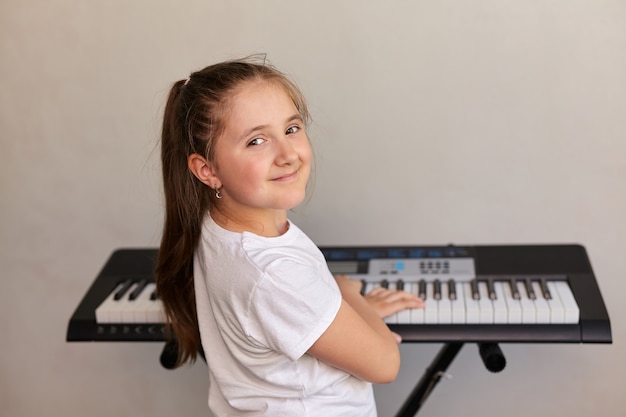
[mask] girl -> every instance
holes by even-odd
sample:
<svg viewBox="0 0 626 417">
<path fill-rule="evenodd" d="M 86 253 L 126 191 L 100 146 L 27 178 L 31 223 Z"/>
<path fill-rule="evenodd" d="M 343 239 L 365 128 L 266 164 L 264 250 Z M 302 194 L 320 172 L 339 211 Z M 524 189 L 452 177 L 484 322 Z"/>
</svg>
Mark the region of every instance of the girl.
<svg viewBox="0 0 626 417">
<path fill-rule="evenodd" d="M 281 73 L 268 64 L 241 60 L 212 65 L 173 85 L 166 105 L 162 135 L 162 164 L 166 207 L 164 229 L 157 264 L 157 285 L 170 327 L 179 344 L 177 366 L 194 359 L 201 348 L 206 355 L 209 373 L 209 407 L 216 416 L 376 416 L 371 383 L 387 383 L 395 379 L 399 368 L 398 336 L 391 333 L 381 318 L 406 308 L 419 308 L 423 304 L 417 297 L 400 291 L 379 289 L 364 297 L 360 295 L 361 284 L 344 276 L 332 277 L 320 251 L 301 230 L 287 218 L 287 211 L 303 202 L 311 168 L 311 149 L 305 129 L 310 117 L 301 91 Z"/>
</svg>

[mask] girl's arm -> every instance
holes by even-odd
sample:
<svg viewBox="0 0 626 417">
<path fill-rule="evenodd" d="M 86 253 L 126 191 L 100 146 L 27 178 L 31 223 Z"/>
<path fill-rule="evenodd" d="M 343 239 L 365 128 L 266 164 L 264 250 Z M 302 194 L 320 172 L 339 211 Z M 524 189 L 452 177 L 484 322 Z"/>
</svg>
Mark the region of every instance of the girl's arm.
<svg viewBox="0 0 626 417">
<path fill-rule="evenodd" d="M 336 280 L 341 291 L 343 299 L 341 306 L 334 320 L 328 328 L 311 347 L 308 353 L 322 361 L 345 371 L 361 379 L 374 383 L 389 383 L 395 379 L 399 370 L 400 356 L 396 337 L 388 328 L 372 305 L 360 294 L 361 283 L 357 281 L 351 281 L 345 276 L 337 276 Z M 396 312 L 401 309 L 396 301 Z M 416 306 L 419 301 L 411 300 Z"/>
</svg>

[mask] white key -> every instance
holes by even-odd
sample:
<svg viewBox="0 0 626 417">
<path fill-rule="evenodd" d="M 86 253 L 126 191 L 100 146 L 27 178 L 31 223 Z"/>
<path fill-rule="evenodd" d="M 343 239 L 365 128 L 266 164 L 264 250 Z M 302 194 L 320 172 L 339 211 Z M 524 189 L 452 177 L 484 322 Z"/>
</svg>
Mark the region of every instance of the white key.
<svg viewBox="0 0 626 417">
<path fill-rule="evenodd" d="M 524 282 L 517 282 L 517 287 L 520 294 L 520 302 L 522 309 L 522 324 L 535 324 L 536 320 L 535 306 L 534 305 L 533 300 L 530 299 L 527 293 L 526 287 Z"/>
<path fill-rule="evenodd" d="M 480 323 L 480 309 L 478 300 L 474 300 L 472 296 L 471 285 L 468 283 L 464 283 L 462 284 L 464 302 L 466 309 L 466 324 L 476 324 Z"/>
<path fill-rule="evenodd" d="M 557 289 L 554 281 L 550 281 L 546 283 L 551 294 L 551 299 L 547 301 L 550 308 L 550 314 L 551 318 L 550 322 L 553 324 L 565 324 L 565 309 L 562 303 Z"/>
<path fill-rule="evenodd" d="M 455 282 L 454 284 L 456 291 L 456 300 L 451 300 L 451 306 L 452 324 L 464 324 L 466 319 L 465 304 L 465 300 L 463 291 L 462 284 Z"/>
<path fill-rule="evenodd" d="M 138 287 L 138 284 L 133 284 L 124 295 L 124 296 L 120 301 L 120 317 L 121 323 L 134 323 L 134 318 L 135 300 L 130 300 L 129 297 L 130 293 L 136 288 Z"/>
<path fill-rule="evenodd" d="M 159 298 L 155 300 L 149 301 L 146 311 L 146 315 L 147 323 L 165 323 L 166 321 L 163 304 Z M 147 288 L 149 295 L 156 289 L 156 284 L 152 284 L 149 288 Z"/>
<path fill-rule="evenodd" d="M 147 323 L 147 311 L 149 308 L 150 303 L 154 302 L 150 300 L 150 296 L 154 288 L 154 284 L 147 284 L 143 291 L 138 296 L 135 301 L 135 307 L 133 310 L 133 317 L 134 323 Z"/>
<path fill-rule="evenodd" d="M 424 309 L 424 324 L 438 324 L 438 301 L 434 299 L 434 286 L 432 282 L 428 282 L 426 286 L 426 297 L 427 303 Z"/>
<path fill-rule="evenodd" d="M 153 302 L 153 309 L 148 310 L 147 319 L 147 323 L 165 323 L 166 321 L 163 304 L 162 304 L 162 300 L 158 299 Z"/>
<path fill-rule="evenodd" d="M 508 315 L 507 313 L 508 324 L 522 324 L 522 309 L 521 302 L 513 297 L 513 293 L 509 282 L 503 284 L 502 288 L 504 293 L 504 298 L 506 303 Z"/>
<path fill-rule="evenodd" d="M 400 324 L 410 324 L 411 322 L 411 309 L 406 309 L 397 313 L 397 323 Z M 412 284 L 410 283 L 405 282 L 404 285 L 404 289 L 402 289 L 406 292 L 412 293 L 411 288 Z"/>
<path fill-rule="evenodd" d="M 411 324 L 424 324 L 425 318 L 425 311 L 424 307 L 419 309 L 415 309 L 411 310 Z M 425 304 L 427 305 L 427 301 Z"/>
<path fill-rule="evenodd" d="M 536 281 L 532 283 L 532 286 L 536 295 L 536 299 L 534 300 L 536 315 L 536 324 L 549 324 L 551 320 L 550 313 L 550 308 L 547 300 L 544 298 L 540 283 Z"/>
<path fill-rule="evenodd" d="M 153 283 L 147 285 L 136 301 L 134 311 L 134 315 L 135 323 L 165 323 L 165 317 L 163 311 L 162 302 L 159 300 L 151 300 L 150 298 L 157 286 Z"/>
<path fill-rule="evenodd" d="M 124 285 L 120 283 L 108 296 L 95 310 L 96 320 L 97 323 L 111 323 L 110 315 L 110 311 L 118 307 L 118 303 L 114 298 L 115 293 Z"/>
<path fill-rule="evenodd" d="M 365 284 L 363 292 L 363 294 L 367 294 L 371 292 L 373 290 L 377 288 L 381 287 L 380 282 L 372 282 L 366 281 Z"/>
<path fill-rule="evenodd" d="M 508 324 L 508 310 L 505 298 L 504 287 L 505 283 L 501 282 L 494 282 L 494 288 L 496 295 L 496 299 L 492 301 L 494 313 L 494 324 Z"/>
<path fill-rule="evenodd" d="M 398 322 L 398 315 L 397 313 L 385 318 L 384 321 L 388 324 L 397 324 Z M 395 282 L 389 282 L 389 283 L 387 287 L 388 289 L 395 290 L 396 288 L 396 286 Z"/>
<path fill-rule="evenodd" d="M 574 324 L 579 322 L 579 317 L 580 313 L 579 309 L 572 292 L 567 282 L 563 281 L 559 281 L 554 283 L 564 308 L 565 314 L 565 323 L 570 324 Z"/>
<path fill-rule="evenodd" d="M 96 308 L 96 319 L 97 323 L 122 323 L 122 319 L 125 306 L 123 300 L 124 299 L 116 300 L 114 299 L 115 293 L 124 285 L 123 283 L 117 286 L 114 291 Z"/>
<path fill-rule="evenodd" d="M 380 286 L 380 284 L 376 282 L 366 282 L 365 284 L 365 288 L 363 293 L 366 294 L 370 292 L 375 288 L 381 287 Z"/>
<path fill-rule="evenodd" d="M 447 282 L 441 282 L 441 298 L 438 302 L 438 320 L 439 324 L 452 324 L 452 311 L 451 302 L 449 298 L 449 291 Z"/>
<path fill-rule="evenodd" d="M 420 308 L 411 310 L 410 311 L 411 319 L 410 319 L 412 324 L 424 324 L 424 308 Z M 410 284 L 410 293 L 417 295 L 418 293 L 418 283 L 414 282 Z M 428 301 L 425 301 L 425 305 L 428 305 Z"/>
<path fill-rule="evenodd" d="M 479 282 L 478 286 L 480 297 L 479 303 L 480 315 L 480 320 L 479 318 L 481 324 L 493 324 L 494 320 L 494 315 L 493 304 L 489 297 L 487 283 L 485 282 Z"/>
</svg>

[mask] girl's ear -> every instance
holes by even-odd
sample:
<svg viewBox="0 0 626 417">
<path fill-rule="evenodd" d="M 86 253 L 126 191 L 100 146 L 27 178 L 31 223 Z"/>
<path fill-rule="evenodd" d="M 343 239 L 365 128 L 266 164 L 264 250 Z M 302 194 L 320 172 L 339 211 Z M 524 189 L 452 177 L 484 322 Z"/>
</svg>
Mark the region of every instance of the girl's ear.
<svg viewBox="0 0 626 417">
<path fill-rule="evenodd" d="M 209 162 L 202 156 L 198 154 L 193 154 L 188 157 L 188 168 L 194 175 L 197 178 L 203 183 L 212 188 L 217 188 L 221 187 L 221 183 L 217 177 L 213 164 Z"/>
</svg>

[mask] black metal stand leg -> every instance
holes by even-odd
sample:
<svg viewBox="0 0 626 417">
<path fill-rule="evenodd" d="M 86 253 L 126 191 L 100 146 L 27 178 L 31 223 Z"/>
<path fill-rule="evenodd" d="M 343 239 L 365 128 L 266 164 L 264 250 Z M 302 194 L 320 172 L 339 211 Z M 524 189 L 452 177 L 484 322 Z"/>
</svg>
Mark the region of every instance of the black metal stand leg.
<svg viewBox="0 0 626 417">
<path fill-rule="evenodd" d="M 441 378 L 450 364 L 454 359 L 462 347 L 464 343 L 448 343 L 443 346 L 429 367 L 396 415 L 396 417 L 414 417 L 420 408 Z"/>
<path fill-rule="evenodd" d="M 166 341 L 163 351 L 160 356 L 160 362 L 163 367 L 170 370 L 176 368 L 176 364 L 178 357 L 178 344 L 176 338 L 171 338 Z M 198 354 L 203 360 L 206 364 L 206 356 L 201 345 L 198 350 Z"/>
<path fill-rule="evenodd" d="M 167 340 L 165 344 L 162 352 L 160 356 L 160 362 L 162 366 L 166 369 L 174 369 L 176 366 L 177 357 L 178 353 L 178 345 L 176 339 L 172 338 Z"/>
</svg>

